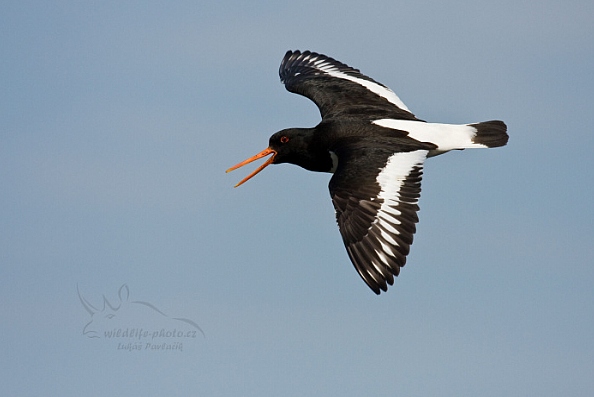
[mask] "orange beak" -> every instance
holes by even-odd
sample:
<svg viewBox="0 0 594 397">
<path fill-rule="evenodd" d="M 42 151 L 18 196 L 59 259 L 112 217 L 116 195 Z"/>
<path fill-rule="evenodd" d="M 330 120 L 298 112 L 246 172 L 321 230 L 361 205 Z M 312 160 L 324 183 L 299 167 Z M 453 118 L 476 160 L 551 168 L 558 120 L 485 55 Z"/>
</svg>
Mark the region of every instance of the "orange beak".
<svg viewBox="0 0 594 397">
<path fill-rule="evenodd" d="M 268 160 L 246 177 L 233 187 L 237 187 L 241 185 L 250 179 L 261 171 L 267 166 L 271 164 L 274 160 L 277 153 L 276 151 L 270 148 L 267 148 L 262 151 L 254 156 L 251 157 L 245 160 L 226 170 L 227 173 L 259 159 L 267 156 L 273 154 Z"/>
</svg>

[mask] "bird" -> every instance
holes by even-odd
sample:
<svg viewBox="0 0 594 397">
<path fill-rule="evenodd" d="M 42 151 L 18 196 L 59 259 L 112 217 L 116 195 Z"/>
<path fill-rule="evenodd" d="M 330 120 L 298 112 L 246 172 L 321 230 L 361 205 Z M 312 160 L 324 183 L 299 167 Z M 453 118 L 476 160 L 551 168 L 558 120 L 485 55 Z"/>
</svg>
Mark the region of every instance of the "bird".
<svg viewBox="0 0 594 397">
<path fill-rule="evenodd" d="M 241 185 L 271 164 L 291 163 L 310 171 L 332 173 L 328 186 L 335 212 L 337 224 L 348 255 L 359 275 L 375 295 L 387 291 L 406 262 L 418 221 L 419 201 L 425 159 L 453 150 L 502 147 L 508 143 L 507 125 L 499 120 L 457 125 L 426 122 L 417 118 L 391 89 L 351 67 L 328 56 L 313 51 L 286 51 L 279 68 L 280 80 L 289 92 L 304 96 L 313 101 L 320 111 L 321 121 L 314 128 L 288 128 L 274 133 L 269 139 L 268 148 L 230 168 L 229 172 L 260 159 L 270 156 L 266 161 L 234 187 Z"/>
</svg>

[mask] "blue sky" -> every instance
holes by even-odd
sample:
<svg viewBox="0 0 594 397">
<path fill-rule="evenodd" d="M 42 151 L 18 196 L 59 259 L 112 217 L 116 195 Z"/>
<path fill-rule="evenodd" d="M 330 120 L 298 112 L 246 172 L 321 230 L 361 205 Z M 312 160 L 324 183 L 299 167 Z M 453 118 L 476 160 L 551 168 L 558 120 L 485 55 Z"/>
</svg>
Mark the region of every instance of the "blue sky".
<svg viewBox="0 0 594 397">
<path fill-rule="evenodd" d="M 0 195 L 0 331 L 4 345 L 0 380 L 7 395 L 111 396 L 203 395 L 207 396 L 400 395 L 446 396 L 557 395 L 590 396 L 594 390 L 594 221 L 593 200 L 594 50 L 594 5 L 591 1 L 395 2 L 238 2 L 70 2 L 10 1 L 0 4 L 0 182 L 4 194 Z M 329 177 L 288 165 L 270 167 L 237 190 L 232 187 L 254 167 L 225 174 L 225 169 L 265 148 L 270 134 L 285 127 L 313 126 L 320 120 L 317 108 L 308 100 L 285 91 L 278 78 L 278 64 L 288 48 L 322 52 L 355 67 L 393 89 L 418 117 L 433 122 L 462 123 L 501 119 L 507 122 L 510 139 L 507 148 L 449 153 L 425 163 L 419 229 L 406 266 L 388 293 L 377 297 L 362 282 L 349 261 L 336 226 L 327 188 Z M 137 328 L 194 331 L 187 318 L 203 330 L 205 335 L 127 339 L 107 336 L 106 331 Z M 83 331 L 90 321 L 103 337 L 90 339 Z"/>
</svg>

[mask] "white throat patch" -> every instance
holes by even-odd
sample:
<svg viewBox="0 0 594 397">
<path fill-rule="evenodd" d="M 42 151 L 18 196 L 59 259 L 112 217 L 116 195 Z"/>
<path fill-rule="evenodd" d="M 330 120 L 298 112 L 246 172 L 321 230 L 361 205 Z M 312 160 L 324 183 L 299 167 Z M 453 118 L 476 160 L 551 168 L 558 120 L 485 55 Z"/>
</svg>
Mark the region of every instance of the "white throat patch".
<svg viewBox="0 0 594 397">
<path fill-rule="evenodd" d="M 332 161 L 332 167 L 330 171 L 328 172 L 333 173 L 336 171 L 336 170 L 338 166 L 338 157 L 335 152 L 331 151 L 329 151 Z"/>
</svg>

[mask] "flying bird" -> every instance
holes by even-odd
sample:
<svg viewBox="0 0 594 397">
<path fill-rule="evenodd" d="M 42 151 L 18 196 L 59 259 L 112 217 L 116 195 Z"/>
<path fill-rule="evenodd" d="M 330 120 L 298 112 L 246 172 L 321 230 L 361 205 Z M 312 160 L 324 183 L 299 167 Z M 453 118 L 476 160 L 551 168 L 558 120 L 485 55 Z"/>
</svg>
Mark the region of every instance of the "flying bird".
<svg viewBox="0 0 594 397">
<path fill-rule="evenodd" d="M 417 118 L 392 90 L 355 69 L 330 57 L 310 51 L 288 51 L 282 60 L 279 71 L 281 81 L 288 91 L 305 96 L 316 104 L 321 114 L 322 121 L 314 128 L 289 128 L 277 132 L 270 137 L 268 147 L 254 156 L 228 169 L 228 172 L 270 155 L 264 163 L 235 186 L 243 184 L 270 164 L 291 163 L 311 171 L 332 173 L 329 189 L 339 229 L 349 257 L 362 279 L 377 294 L 388 289 L 404 265 L 415 233 L 424 161 L 428 158 L 456 149 L 500 147 L 506 145 L 508 139 L 506 123 L 497 120 L 461 125 L 429 123 Z"/>
</svg>

